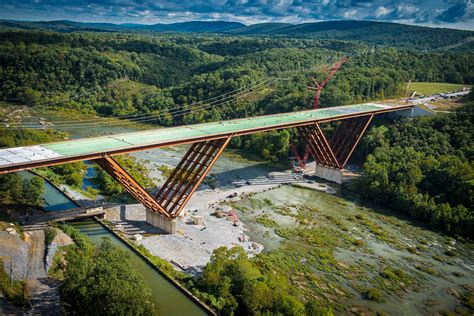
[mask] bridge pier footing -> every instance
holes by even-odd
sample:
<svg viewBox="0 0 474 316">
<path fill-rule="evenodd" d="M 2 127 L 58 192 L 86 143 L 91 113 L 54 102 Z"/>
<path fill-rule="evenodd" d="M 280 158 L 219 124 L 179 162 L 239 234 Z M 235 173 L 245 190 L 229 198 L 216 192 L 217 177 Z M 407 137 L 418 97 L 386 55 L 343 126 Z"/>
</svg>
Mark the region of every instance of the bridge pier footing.
<svg viewBox="0 0 474 316">
<path fill-rule="evenodd" d="M 176 232 L 176 220 L 174 219 L 167 218 L 167 217 L 157 212 L 153 211 L 149 209 L 146 209 L 146 222 L 153 226 L 158 228 L 166 233 L 171 234 L 175 234 Z"/>
<path fill-rule="evenodd" d="M 337 168 L 331 167 L 324 165 L 316 163 L 315 172 L 315 176 L 329 181 L 339 183 L 337 184 L 342 184 L 342 170 Z"/>
</svg>

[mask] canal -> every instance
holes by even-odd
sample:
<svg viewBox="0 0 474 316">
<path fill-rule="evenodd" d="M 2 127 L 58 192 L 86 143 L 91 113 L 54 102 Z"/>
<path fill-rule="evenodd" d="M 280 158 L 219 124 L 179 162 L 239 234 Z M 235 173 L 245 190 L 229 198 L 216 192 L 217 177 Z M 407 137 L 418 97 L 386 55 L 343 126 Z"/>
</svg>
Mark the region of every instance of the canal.
<svg viewBox="0 0 474 316">
<path fill-rule="evenodd" d="M 165 278 L 134 252 L 124 243 L 116 237 L 95 220 L 91 219 L 70 223 L 74 226 L 77 227 L 80 231 L 88 236 L 93 243 L 97 245 L 101 243 L 102 238 L 106 237 L 110 238 L 113 244 L 124 250 L 129 254 L 132 264 L 143 277 L 146 283 L 152 289 L 152 300 L 159 315 L 181 316 L 184 315 L 207 315 L 207 313 L 197 305 Z"/>
<path fill-rule="evenodd" d="M 112 234 L 99 223 L 92 219 L 70 223 L 89 237 L 92 242 L 97 245 L 101 243 L 102 238 L 106 237 L 110 238 L 113 244 L 127 252 L 135 269 L 142 275 L 146 284 L 152 289 L 152 301 L 154 304 L 158 315 L 182 316 L 183 315 L 207 315 L 206 312 L 189 298 L 172 283 L 164 277 L 133 251 L 123 242 Z M 77 204 L 71 200 L 61 191 L 49 182 L 45 180 L 45 190 L 43 198 L 45 203 L 44 207 L 46 211 L 61 211 L 76 208 Z M 37 176 L 29 172 L 21 172 L 22 179 L 30 179 Z"/>
</svg>

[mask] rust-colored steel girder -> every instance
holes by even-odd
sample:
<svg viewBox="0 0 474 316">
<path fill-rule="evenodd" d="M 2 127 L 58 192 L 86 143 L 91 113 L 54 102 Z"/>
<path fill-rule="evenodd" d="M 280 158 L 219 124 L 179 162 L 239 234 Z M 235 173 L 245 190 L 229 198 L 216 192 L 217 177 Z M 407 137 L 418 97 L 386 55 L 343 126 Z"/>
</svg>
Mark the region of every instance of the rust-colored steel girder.
<svg viewBox="0 0 474 316">
<path fill-rule="evenodd" d="M 114 179 L 121 184 L 123 188 L 148 209 L 160 213 L 168 218 L 171 218 L 170 214 L 142 187 L 139 183 L 110 156 L 105 156 L 105 157 L 93 160 Z"/>
<path fill-rule="evenodd" d="M 371 115 L 343 120 L 339 126 L 334 132 L 331 138 L 330 143 L 332 149 L 333 147 L 334 154 L 342 168 L 346 165 L 349 159 L 359 142 L 362 136 L 373 118 L 374 114 Z"/>
<path fill-rule="evenodd" d="M 230 141 L 231 135 L 225 139 L 210 140 L 192 144 L 178 165 L 173 171 L 170 176 L 154 198 L 115 161 L 112 157 L 108 156 L 94 160 L 97 164 L 125 188 L 131 195 L 148 209 L 162 214 L 171 219 L 178 216 L 192 195 L 202 182 L 223 151 Z"/>
<path fill-rule="evenodd" d="M 323 132 L 318 122 L 311 125 L 298 127 L 298 131 L 308 145 L 311 154 L 317 163 L 331 167 L 340 169 L 344 168 L 365 131 L 372 119 L 374 114 L 350 118 L 344 120 L 337 126 L 329 140 Z"/>
<path fill-rule="evenodd" d="M 156 196 L 157 201 L 163 206 L 172 217 L 178 216 L 195 191 L 202 182 L 230 141 L 231 137 L 225 139 L 211 140 L 204 142 L 192 144 L 178 165 L 173 171 L 170 176 L 162 187 L 158 192 Z"/>
</svg>

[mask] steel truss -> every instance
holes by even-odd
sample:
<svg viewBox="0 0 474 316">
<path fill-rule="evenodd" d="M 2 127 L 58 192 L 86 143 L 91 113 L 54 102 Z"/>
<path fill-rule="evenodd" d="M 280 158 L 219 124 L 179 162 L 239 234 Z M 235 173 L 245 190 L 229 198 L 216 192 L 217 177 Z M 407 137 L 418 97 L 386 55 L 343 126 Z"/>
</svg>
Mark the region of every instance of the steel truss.
<svg viewBox="0 0 474 316">
<path fill-rule="evenodd" d="M 230 141 L 231 135 L 224 139 L 219 139 L 193 143 L 182 159 L 158 192 L 154 198 L 142 187 L 113 159 L 109 156 L 94 160 L 103 169 L 125 188 L 131 195 L 147 208 L 160 213 L 171 219 L 179 216 L 181 211 L 209 172 Z"/>
<path fill-rule="evenodd" d="M 231 137 L 224 139 L 213 140 L 192 144 L 178 165 L 156 195 L 157 201 L 166 208 L 171 216 L 178 216 L 192 195 L 204 179 L 223 151 L 230 141 Z"/>
<path fill-rule="evenodd" d="M 148 209 L 153 211 L 158 212 L 167 217 L 172 218 L 169 214 L 147 191 L 124 169 L 110 156 L 105 156 L 105 157 L 94 160 L 96 163 L 114 179 L 121 184 L 122 187 L 129 193 L 138 201 Z"/>
<path fill-rule="evenodd" d="M 323 132 L 319 123 L 303 126 L 297 128 L 300 134 L 306 142 L 309 148 L 311 154 L 317 163 L 334 168 L 343 169 L 348 161 L 366 129 L 370 123 L 374 115 L 371 115 L 349 118 L 342 120 L 332 133 L 331 137 L 327 137 Z"/>
</svg>

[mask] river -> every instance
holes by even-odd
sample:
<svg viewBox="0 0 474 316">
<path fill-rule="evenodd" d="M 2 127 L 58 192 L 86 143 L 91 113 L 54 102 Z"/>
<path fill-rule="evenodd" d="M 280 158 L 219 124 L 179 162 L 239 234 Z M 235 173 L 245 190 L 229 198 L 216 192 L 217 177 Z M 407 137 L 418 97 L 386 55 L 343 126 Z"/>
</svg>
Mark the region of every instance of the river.
<svg viewBox="0 0 474 316">
<path fill-rule="evenodd" d="M 67 196 L 48 181 L 44 180 L 45 185 L 45 189 L 43 197 L 44 203 L 43 207 L 47 212 L 54 211 L 62 211 L 77 208 L 79 205 L 73 201 L 68 198 Z M 20 172 L 21 177 L 24 179 L 30 179 L 37 176 L 30 172 Z"/>
</svg>

